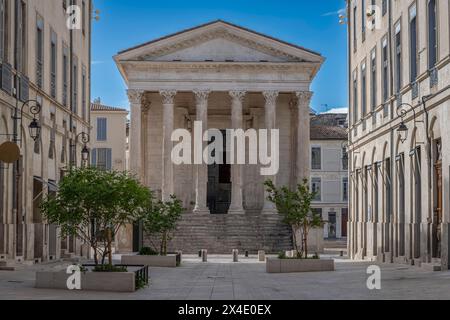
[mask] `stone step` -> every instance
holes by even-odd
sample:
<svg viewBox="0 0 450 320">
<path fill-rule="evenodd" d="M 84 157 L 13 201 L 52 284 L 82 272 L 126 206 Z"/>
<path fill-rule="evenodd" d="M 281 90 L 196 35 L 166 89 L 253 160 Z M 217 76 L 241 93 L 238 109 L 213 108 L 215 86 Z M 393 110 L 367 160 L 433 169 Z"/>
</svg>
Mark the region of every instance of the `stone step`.
<svg viewBox="0 0 450 320">
<path fill-rule="evenodd" d="M 422 262 L 421 267 L 424 271 L 433 272 L 438 272 L 442 271 L 442 268 L 441 264 L 431 263 L 423 263 Z"/>
<path fill-rule="evenodd" d="M 172 239 L 169 243 L 169 251 L 181 250 L 187 254 L 195 254 L 202 249 L 207 249 L 210 254 L 230 254 L 233 249 L 237 249 L 241 251 L 247 250 L 256 254 L 259 250 L 264 250 L 267 252 L 276 253 L 292 249 L 292 236 L 291 229 L 282 223 L 280 215 L 272 215 L 268 216 L 255 214 L 237 215 L 201 215 L 185 214 L 180 221 Z M 156 239 L 151 239 L 154 244 Z"/>
</svg>

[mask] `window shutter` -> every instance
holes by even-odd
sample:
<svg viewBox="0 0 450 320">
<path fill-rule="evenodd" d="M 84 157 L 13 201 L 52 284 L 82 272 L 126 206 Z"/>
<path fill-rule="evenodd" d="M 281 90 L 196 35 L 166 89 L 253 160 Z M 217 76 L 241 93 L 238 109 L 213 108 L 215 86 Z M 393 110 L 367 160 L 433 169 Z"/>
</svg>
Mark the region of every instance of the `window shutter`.
<svg viewBox="0 0 450 320">
<path fill-rule="evenodd" d="M 92 167 L 96 167 L 97 161 L 97 149 L 93 149 L 92 152 L 91 159 L 91 163 Z"/>
<path fill-rule="evenodd" d="M 107 170 L 112 170 L 112 149 L 107 149 Z"/>
</svg>

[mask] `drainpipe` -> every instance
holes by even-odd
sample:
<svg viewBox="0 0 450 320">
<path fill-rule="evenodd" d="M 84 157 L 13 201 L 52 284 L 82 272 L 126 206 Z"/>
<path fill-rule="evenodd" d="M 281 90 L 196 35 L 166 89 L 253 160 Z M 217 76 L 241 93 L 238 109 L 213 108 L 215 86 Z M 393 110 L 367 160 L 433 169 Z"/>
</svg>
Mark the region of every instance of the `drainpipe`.
<svg viewBox="0 0 450 320">
<path fill-rule="evenodd" d="M 73 30 L 71 27 L 69 30 L 69 56 L 70 54 L 69 62 L 70 60 L 69 66 L 70 70 L 69 71 L 70 84 L 69 89 L 69 95 L 70 115 L 69 126 L 70 126 L 69 130 L 70 134 L 70 140 L 73 142 L 70 142 L 69 153 L 69 165 L 71 169 L 74 159 L 74 152 L 72 147 L 71 147 L 74 142 L 72 141 L 73 137 L 73 110 L 74 112 L 73 99 L 73 63 Z M 70 6 L 74 6 L 74 0 L 70 0 Z"/>
</svg>

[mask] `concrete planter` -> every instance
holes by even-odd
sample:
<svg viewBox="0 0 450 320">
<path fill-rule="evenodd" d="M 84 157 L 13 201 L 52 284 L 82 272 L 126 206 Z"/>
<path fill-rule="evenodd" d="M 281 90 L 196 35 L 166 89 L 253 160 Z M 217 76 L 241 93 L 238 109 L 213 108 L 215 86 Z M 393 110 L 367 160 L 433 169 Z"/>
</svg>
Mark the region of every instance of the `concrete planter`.
<svg viewBox="0 0 450 320">
<path fill-rule="evenodd" d="M 118 273 L 106 272 L 87 272 L 85 273 L 81 272 L 81 290 L 86 291 L 127 292 L 136 292 L 135 276 L 135 272 L 122 272 Z M 66 273 L 64 270 L 60 272 L 36 272 L 36 278 L 35 287 L 43 289 L 56 289 L 69 290 L 67 286 L 67 280 L 71 275 Z"/>
<path fill-rule="evenodd" d="M 266 265 L 266 269 L 267 273 L 291 273 L 314 272 L 328 272 L 335 271 L 335 267 L 334 260 L 330 260 L 298 259 L 267 259 Z"/>
<path fill-rule="evenodd" d="M 173 268 L 177 267 L 177 255 L 163 256 L 154 256 L 132 255 L 123 255 L 121 259 L 121 265 L 142 265 L 152 267 L 166 267 Z"/>
</svg>

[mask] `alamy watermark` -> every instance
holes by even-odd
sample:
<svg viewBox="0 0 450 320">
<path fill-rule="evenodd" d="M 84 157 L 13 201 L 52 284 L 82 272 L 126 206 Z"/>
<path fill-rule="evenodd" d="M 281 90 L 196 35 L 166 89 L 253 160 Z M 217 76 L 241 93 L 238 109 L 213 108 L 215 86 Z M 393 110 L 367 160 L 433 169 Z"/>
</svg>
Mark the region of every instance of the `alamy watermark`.
<svg viewBox="0 0 450 320">
<path fill-rule="evenodd" d="M 368 267 L 367 272 L 369 276 L 366 283 L 368 289 L 372 291 L 373 290 L 381 290 L 381 280 L 382 282 L 381 273 L 381 269 L 379 266 L 373 265 Z"/>
<path fill-rule="evenodd" d="M 81 290 L 81 267 L 77 265 L 72 265 L 67 268 L 66 273 L 71 276 L 69 276 L 66 283 L 68 289 L 71 290 Z"/>
<path fill-rule="evenodd" d="M 185 129 L 178 129 L 174 131 L 171 137 L 171 141 L 177 143 L 172 150 L 171 156 L 172 162 L 176 165 L 198 165 L 205 164 L 209 165 L 216 164 L 243 165 L 247 164 L 254 165 L 261 165 L 260 174 L 263 176 L 273 176 L 277 174 L 279 170 L 279 143 L 280 135 L 278 129 L 269 130 L 265 129 L 256 130 L 252 129 L 245 131 L 242 129 L 227 129 L 224 142 L 224 135 L 221 130 L 215 129 L 203 130 L 203 125 L 201 121 L 195 121 L 193 133 Z M 226 149 L 226 159 L 224 159 L 224 146 Z"/>
</svg>

